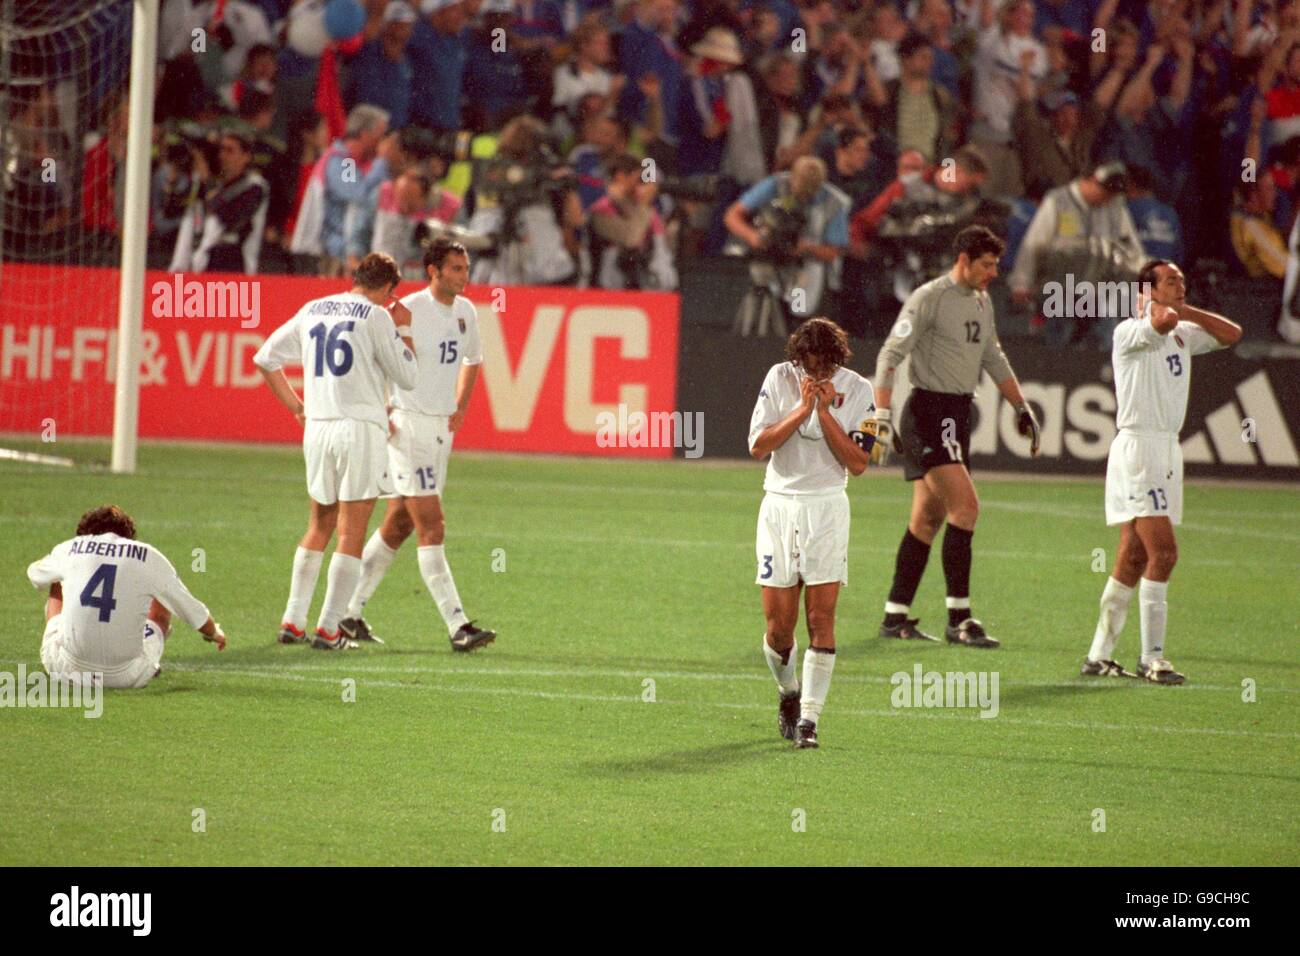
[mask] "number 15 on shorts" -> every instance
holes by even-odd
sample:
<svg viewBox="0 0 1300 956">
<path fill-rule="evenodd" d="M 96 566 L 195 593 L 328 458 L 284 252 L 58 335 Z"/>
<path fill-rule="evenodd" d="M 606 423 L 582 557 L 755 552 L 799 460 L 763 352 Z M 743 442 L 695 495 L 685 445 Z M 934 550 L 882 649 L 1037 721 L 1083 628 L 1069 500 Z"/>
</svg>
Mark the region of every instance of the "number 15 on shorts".
<svg viewBox="0 0 1300 956">
<path fill-rule="evenodd" d="M 1153 509 L 1159 511 L 1168 511 L 1168 503 L 1164 488 L 1154 488 L 1147 491 L 1153 503 Z"/>
<path fill-rule="evenodd" d="M 421 490 L 436 490 L 436 474 L 433 466 L 426 466 L 415 469 L 415 474 L 420 483 Z"/>
</svg>

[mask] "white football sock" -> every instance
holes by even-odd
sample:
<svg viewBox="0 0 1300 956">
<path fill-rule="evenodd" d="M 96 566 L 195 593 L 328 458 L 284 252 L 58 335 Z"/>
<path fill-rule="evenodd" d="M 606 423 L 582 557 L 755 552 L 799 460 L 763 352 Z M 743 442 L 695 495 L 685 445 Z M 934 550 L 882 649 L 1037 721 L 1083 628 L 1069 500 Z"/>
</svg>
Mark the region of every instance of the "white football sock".
<svg viewBox="0 0 1300 956">
<path fill-rule="evenodd" d="M 792 643 L 786 662 L 782 663 L 781 655 L 770 646 L 764 634 L 763 643 L 764 655 L 770 669 L 782 693 L 788 695 L 800 691 L 800 685 L 798 675 L 798 663 L 797 644 Z"/>
<path fill-rule="evenodd" d="M 1125 624 L 1127 614 L 1134 592 L 1134 588 L 1126 586 L 1112 576 L 1107 579 L 1100 602 L 1100 615 L 1091 648 L 1088 654 L 1088 661 L 1099 661 L 1112 659 L 1114 648 Z"/>
<path fill-rule="evenodd" d="M 307 618 L 323 559 L 323 552 L 309 550 L 300 546 L 296 550 L 294 558 L 289 597 L 282 621 L 288 623 L 301 630 L 305 630 Z"/>
<path fill-rule="evenodd" d="M 1142 650 L 1141 657 L 1142 663 L 1149 663 L 1164 656 L 1164 643 L 1167 615 L 1167 605 L 1166 601 L 1168 582 L 1157 582 L 1142 577 L 1139 587 L 1140 621 Z"/>
<path fill-rule="evenodd" d="M 469 621 L 463 609 L 450 569 L 445 559 L 443 545 L 431 545 L 418 548 L 418 561 L 421 575 L 449 630 L 449 634 L 453 637 L 459 628 Z"/>
<path fill-rule="evenodd" d="M 356 589 L 352 595 L 345 616 L 351 618 L 360 618 L 365 605 L 372 596 L 398 553 L 385 543 L 380 533 L 377 529 L 367 542 L 363 551 L 361 576 Z"/>
<path fill-rule="evenodd" d="M 341 554 L 336 551 L 331 558 L 327 572 L 327 588 L 317 627 L 333 638 L 337 633 L 339 620 L 343 617 L 349 597 L 354 591 L 361 574 L 361 558 Z"/>
<path fill-rule="evenodd" d="M 834 651 L 824 652 L 810 646 L 805 652 L 803 662 L 803 691 L 801 701 L 801 719 L 816 723 L 822 710 L 829 687 L 835 663 Z"/>
</svg>

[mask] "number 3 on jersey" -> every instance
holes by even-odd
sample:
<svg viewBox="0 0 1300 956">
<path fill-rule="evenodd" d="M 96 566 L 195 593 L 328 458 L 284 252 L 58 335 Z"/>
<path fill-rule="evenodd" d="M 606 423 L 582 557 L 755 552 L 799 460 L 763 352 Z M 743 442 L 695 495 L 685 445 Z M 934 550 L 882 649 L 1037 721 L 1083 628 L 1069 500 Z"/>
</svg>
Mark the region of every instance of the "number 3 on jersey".
<svg viewBox="0 0 1300 956">
<path fill-rule="evenodd" d="M 346 374 L 352 366 L 354 355 L 351 344 L 345 339 L 340 338 L 341 333 L 353 331 L 355 325 L 355 321 L 345 321 L 335 325 L 327 331 L 325 323 L 321 322 L 310 329 L 309 334 L 315 343 L 314 375 L 322 378 L 328 368 L 329 373 L 338 376 Z"/>
</svg>

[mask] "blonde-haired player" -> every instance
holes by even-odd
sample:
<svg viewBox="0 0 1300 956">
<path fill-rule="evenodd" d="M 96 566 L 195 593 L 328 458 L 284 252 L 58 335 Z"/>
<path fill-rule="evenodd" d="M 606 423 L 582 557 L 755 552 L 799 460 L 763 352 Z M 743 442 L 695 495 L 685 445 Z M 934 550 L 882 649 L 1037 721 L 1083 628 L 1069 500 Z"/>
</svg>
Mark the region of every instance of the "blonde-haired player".
<svg viewBox="0 0 1300 956">
<path fill-rule="evenodd" d="M 1174 527 L 1181 523 L 1183 466 L 1179 435 L 1185 418 L 1193 356 L 1231 346 L 1241 338 L 1242 328 L 1222 316 L 1186 304 L 1184 274 L 1174 262 L 1155 260 L 1145 264 L 1137 279 L 1145 297 L 1137 316 L 1120 322 L 1113 333 L 1112 361 L 1117 399 L 1117 432 L 1108 456 L 1105 503 L 1107 525 L 1120 525 L 1120 540 L 1115 566 L 1102 595 L 1099 622 L 1081 673 L 1086 676 L 1130 676 L 1112 657 L 1136 588 L 1139 598 L 1141 650 L 1136 676 L 1157 684 L 1182 684 L 1185 678 L 1164 657 L 1168 583 L 1177 555 Z"/>
</svg>

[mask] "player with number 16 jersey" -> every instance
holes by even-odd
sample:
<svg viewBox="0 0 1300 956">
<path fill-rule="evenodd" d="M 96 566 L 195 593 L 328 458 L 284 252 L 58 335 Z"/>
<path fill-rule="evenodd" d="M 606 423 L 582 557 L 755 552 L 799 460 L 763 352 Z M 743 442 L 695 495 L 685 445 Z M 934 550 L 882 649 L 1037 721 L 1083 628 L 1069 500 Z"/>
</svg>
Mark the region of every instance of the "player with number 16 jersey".
<svg viewBox="0 0 1300 956">
<path fill-rule="evenodd" d="M 403 388 L 415 385 L 416 361 L 407 326 L 408 310 L 391 299 L 401 276 L 391 255 L 371 252 L 357 266 L 353 290 L 310 301 L 268 338 L 253 358 L 274 394 L 304 425 L 303 445 L 311 510 L 309 526 L 295 553 L 289 598 L 277 640 L 285 644 L 304 643 L 306 618 L 327 545 L 337 529 L 338 544 L 327 571 L 327 588 L 312 646 L 323 651 L 356 647 L 338 628 L 360 574 L 365 531 L 377 497 L 391 492 L 387 456 L 388 421 L 386 406 L 390 380 Z M 283 367 L 302 365 L 305 397 L 300 399 L 284 375 Z"/>
</svg>

